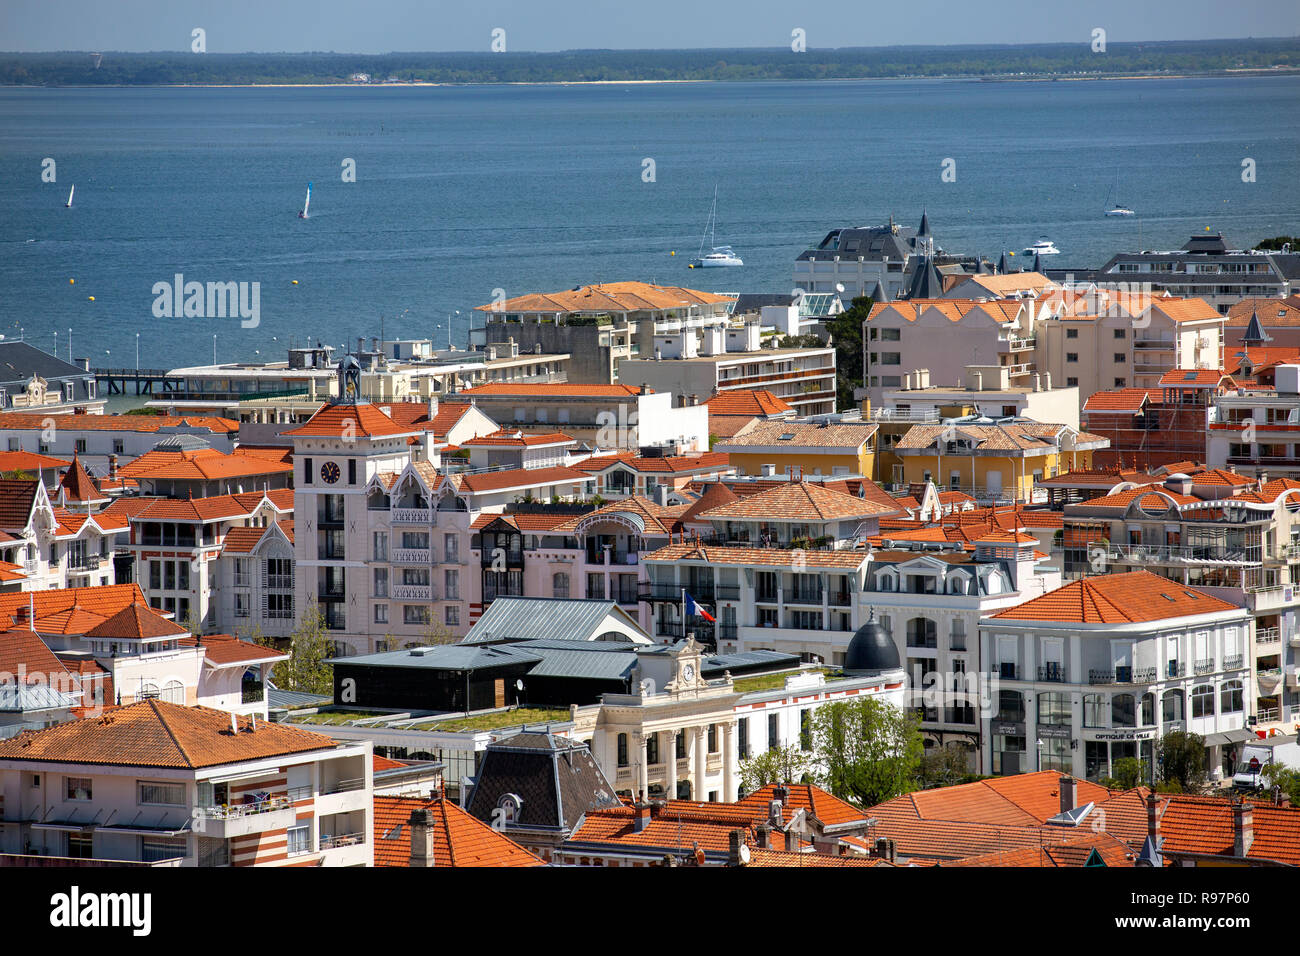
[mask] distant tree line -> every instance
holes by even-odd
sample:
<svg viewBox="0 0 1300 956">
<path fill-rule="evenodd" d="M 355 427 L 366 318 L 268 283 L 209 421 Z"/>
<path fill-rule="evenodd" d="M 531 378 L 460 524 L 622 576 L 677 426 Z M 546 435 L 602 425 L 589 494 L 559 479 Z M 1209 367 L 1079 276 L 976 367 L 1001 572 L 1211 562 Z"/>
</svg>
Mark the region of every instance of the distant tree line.
<svg viewBox="0 0 1300 956">
<path fill-rule="evenodd" d="M 90 52 L 0 53 L 0 85 L 111 85 L 348 83 L 351 75 L 365 73 L 376 83 L 392 77 L 402 82 L 493 83 L 658 80 L 781 80 L 957 76 L 998 77 L 1029 75 L 1188 73 L 1300 67 L 1300 38 L 1110 43 L 1105 54 L 1092 53 L 1090 36 L 1073 43 L 823 49 L 812 47 L 797 55 L 788 48 L 760 49 L 573 51 L 554 53 L 396 53 L 376 55 L 325 53 L 284 54 L 104 53 L 97 69 Z"/>
</svg>

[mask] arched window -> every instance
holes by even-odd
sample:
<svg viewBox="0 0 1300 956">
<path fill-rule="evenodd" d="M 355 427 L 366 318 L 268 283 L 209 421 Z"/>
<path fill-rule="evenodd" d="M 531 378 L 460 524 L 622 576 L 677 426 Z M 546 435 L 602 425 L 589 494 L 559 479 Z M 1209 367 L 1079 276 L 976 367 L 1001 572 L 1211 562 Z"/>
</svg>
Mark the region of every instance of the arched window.
<svg viewBox="0 0 1300 956">
<path fill-rule="evenodd" d="M 1192 689 L 1191 699 L 1192 717 L 1197 718 L 1213 716 L 1215 712 L 1214 705 L 1214 689 L 1212 685 L 1198 685 Z"/>
<path fill-rule="evenodd" d="M 1152 693 L 1145 693 L 1141 700 L 1141 726 L 1155 726 L 1155 695 Z"/>
<path fill-rule="evenodd" d="M 1131 694 L 1116 694 L 1111 699 L 1111 726 L 1128 728 L 1136 726 L 1135 696 Z"/>
<path fill-rule="evenodd" d="M 553 574 L 553 597 L 558 598 L 568 598 L 570 594 L 570 577 L 568 573 L 562 572 L 557 572 Z"/>
<path fill-rule="evenodd" d="M 1220 713 L 1225 714 L 1243 711 L 1243 682 L 1239 680 L 1229 680 L 1222 684 L 1220 698 Z"/>
<path fill-rule="evenodd" d="M 145 682 L 140 685 L 138 699 L 142 699 L 158 698 L 160 695 L 160 687 L 155 683 L 149 682 Z"/>
<path fill-rule="evenodd" d="M 1083 699 L 1083 727 L 1088 728 L 1103 728 L 1108 726 L 1108 715 L 1106 710 L 1107 702 L 1105 695 L 1099 694 L 1084 694 Z"/>
<path fill-rule="evenodd" d="M 917 617 L 909 620 L 907 624 L 907 646 L 921 648 L 937 648 L 937 629 L 934 621 L 924 617 Z"/>
<path fill-rule="evenodd" d="M 179 680 L 171 680 L 166 682 L 162 690 L 161 697 L 165 702 L 182 705 L 186 704 L 186 697 L 184 685 Z"/>
<path fill-rule="evenodd" d="M 1182 690 L 1167 690 L 1162 696 L 1162 723 L 1167 723 L 1184 720 L 1185 710 L 1184 696 Z"/>
</svg>

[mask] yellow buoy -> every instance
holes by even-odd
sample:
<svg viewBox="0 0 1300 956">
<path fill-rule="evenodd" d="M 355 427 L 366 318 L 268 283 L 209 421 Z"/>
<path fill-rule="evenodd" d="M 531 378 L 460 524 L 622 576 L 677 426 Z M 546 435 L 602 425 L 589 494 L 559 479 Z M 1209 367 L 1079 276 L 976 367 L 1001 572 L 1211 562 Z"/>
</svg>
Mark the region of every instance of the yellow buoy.
<svg viewBox="0 0 1300 956">
<path fill-rule="evenodd" d="M 675 256 L 675 251 L 671 251 L 670 254 L 670 256 Z"/>
<path fill-rule="evenodd" d="M 70 284 L 74 284 L 75 282 L 75 278 L 70 278 L 69 281 Z"/>
<path fill-rule="evenodd" d="M 292 280 L 292 284 L 296 284 L 295 285 L 299 284 L 298 281 L 299 280 Z"/>
<path fill-rule="evenodd" d="M 95 297 L 93 296 L 89 296 L 88 299 L 90 301 L 95 301 Z"/>
</svg>

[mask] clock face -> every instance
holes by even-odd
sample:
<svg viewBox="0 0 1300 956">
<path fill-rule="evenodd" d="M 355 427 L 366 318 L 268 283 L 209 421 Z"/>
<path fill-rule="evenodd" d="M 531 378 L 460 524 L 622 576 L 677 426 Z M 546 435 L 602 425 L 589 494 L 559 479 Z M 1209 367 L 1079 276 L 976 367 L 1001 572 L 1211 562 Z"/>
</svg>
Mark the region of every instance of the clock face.
<svg viewBox="0 0 1300 956">
<path fill-rule="evenodd" d="M 695 674 L 694 666 L 689 664 L 683 668 L 682 673 L 683 679 L 688 682 L 693 681 Z"/>
<path fill-rule="evenodd" d="M 340 469 L 337 463 L 331 461 L 324 463 L 321 467 L 321 478 L 327 483 L 332 484 L 338 481 L 340 474 Z"/>
</svg>

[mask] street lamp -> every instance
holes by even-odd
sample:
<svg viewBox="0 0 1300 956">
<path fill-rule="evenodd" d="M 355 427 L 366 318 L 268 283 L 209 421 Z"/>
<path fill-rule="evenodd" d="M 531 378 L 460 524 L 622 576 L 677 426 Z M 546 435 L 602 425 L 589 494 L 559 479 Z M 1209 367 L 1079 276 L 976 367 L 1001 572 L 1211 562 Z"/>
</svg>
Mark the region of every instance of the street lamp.
<svg viewBox="0 0 1300 956">
<path fill-rule="evenodd" d="M 138 331 L 135 335 L 136 343 L 136 367 L 137 373 L 140 369 L 139 352 L 139 348 L 140 334 Z"/>
</svg>

